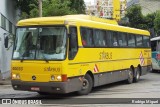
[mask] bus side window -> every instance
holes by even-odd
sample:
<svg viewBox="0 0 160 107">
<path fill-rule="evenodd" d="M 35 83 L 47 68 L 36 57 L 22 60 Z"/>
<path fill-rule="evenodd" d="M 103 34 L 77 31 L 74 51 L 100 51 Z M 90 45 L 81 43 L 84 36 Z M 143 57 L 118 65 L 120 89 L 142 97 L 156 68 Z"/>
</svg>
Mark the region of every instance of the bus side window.
<svg viewBox="0 0 160 107">
<path fill-rule="evenodd" d="M 85 47 L 92 47 L 93 46 L 92 33 L 92 29 L 87 28 L 83 27 L 81 27 L 80 32 L 81 30 L 80 34 L 81 32 L 82 45 Z"/>
<path fill-rule="evenodd" d="M 112 37 L 114 37 L 110 39 L 112 39 L 112 46 L 118 46 L 118 32 L 112 32 Z"/>
<path fill-rule="evenodd" d="M 160 41 L 157 41 L 156 51 L 160 51 Z"/>
<path fill-rule="evenodd" d="M 78 46 L 77 33 L 77 28 L 75 27 L 70 27 L 70 31 L 69 44 L 69 59 L 72 60 L 73 60 L 76 55 L 78 51 Z"/>
<path fill-rule="evenodd" d="M 107 46 L 111 46 L 109 47 L 113 46 L 112 43 L 112 32 L 110 31 L 106 31 L 106 39 L 105 37 L 107 45 Z"/>
<path fill-rule="evenodd" d="M 156 44 L 157 46 L 157 41 L 151 41 L 151 47 L 152 51 L 156 51 L 156 46 L 157 48 Z"/>
<path fill-rule="evenodd" d="M 146 47 L 150 47 L 150 38 L 146 36 L 143 36 L 143 46 Z"/>
</svg>

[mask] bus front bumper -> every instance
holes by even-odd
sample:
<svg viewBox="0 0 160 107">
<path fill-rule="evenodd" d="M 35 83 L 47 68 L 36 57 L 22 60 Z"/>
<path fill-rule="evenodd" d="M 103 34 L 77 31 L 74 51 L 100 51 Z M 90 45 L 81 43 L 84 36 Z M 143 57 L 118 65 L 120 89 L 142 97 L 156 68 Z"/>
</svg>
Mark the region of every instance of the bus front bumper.
<svg viewBox="0 0 160 107">
<path fill-rule="evenodd" d="M 32 91 L 39 92 L 55 93 L 67 93 L 81 90 L 82 86 L 82 81 L 81 83 L 80 79 L 76 78 L 72 79 L 70 81 L 64 82 L 29 82 L 18 80 L 11 80 L 12 86 L 14 90 Z"/>
</svg>

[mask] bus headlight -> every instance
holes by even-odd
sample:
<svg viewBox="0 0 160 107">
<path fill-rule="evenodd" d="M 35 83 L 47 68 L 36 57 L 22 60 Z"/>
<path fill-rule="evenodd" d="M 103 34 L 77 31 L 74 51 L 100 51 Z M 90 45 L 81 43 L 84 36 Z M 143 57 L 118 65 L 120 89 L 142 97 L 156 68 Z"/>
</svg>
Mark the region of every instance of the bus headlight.
<svg viewBox="0 0 160 107">
<path fill-rule="evenodd" d="M 61 80 L 61 76 L 59 74 L 57 77 L 58 82 L 59 81 Z"/>
<path fill-rule="evenodd" d="M 12 74 L 12 79 L 20 79 L 20 75 L 18 74 Z"/>
<path fill-rule="evenodd" d="M 55 78 L 52 74 L 51 79 L 51 80 L 55 80 Z"/>
<path fill-rule="evenodd" d="M 12 79 L 16 79 L 16 74 L 12 74 Z"/>
<path fill-rule="evenodd" d="M 20 75 L 18 73 L 16 76 L 16 79 L 20 79 Z"/>
</svg>

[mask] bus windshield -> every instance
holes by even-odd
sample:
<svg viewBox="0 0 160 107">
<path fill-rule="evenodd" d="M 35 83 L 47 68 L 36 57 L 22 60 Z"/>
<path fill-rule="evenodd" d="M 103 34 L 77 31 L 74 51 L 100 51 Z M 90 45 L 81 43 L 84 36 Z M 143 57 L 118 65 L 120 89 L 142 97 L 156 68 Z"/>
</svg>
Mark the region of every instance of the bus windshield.
<svg viewBox="0 0 160 107">
<path fill-rule="evenodd" d="M 21 60 L 25 59 L 29 59 L 46 60 L 62 60 L 64 59 L 66 55 L 65 56 L 66 50 L 66 28 L 64 27 L 55 26 L 53 27 L 25 27 L 17 28 L 16 38 L 15 43 L 13 57 L 13 59 L 21 59 Z"/>
<path fill-rule="evenodd" d="M 160 51 L 160 38 L 158 37 L 153 38 L 151 40 L 151 44 L 152 52 L 155 51 Z"/>
</svg>

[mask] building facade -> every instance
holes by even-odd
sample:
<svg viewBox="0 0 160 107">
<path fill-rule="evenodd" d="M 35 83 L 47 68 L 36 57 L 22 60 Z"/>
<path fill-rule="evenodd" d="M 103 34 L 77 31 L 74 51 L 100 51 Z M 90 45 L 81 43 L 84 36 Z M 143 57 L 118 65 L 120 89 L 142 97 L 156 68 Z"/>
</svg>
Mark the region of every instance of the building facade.
<svg viewBox="0 0 160 107">
<path fill-rule="evenodd" d="M 125 13 L 126 3 L 128 1 L 124 0 L 94 0 L 94 4 L 92 3 L 86 3 L 86 12 L 87 14 L 97 16 L 103 18 L 112 19 L 116 19 L 117 21 L 121 19 L 120 18 L 124 17 Z"/>
<path fill-rule="evenodd" d="M 9 77 L 10 77 L 10 63 L 12 54 L 13 46 L 13 38 L 14 36 L 12 35 L 15 35 L 15 31 L 17 19 L 17 13 L 14 0 L 1 0 L 0 7 L 0 79 L 5 79 Z"/>
<path fill-rule="evenodd" d="M 160 0 L 130 0 L 127 4 L 127 8 L 133 5 L 137 5 L 137 4 L 141 6 L 142 10 L 142 14 L 145 15 L 149 14 L 150 13 L 156 12 L 156 11 L 160 10 Z"/>
</svg>

